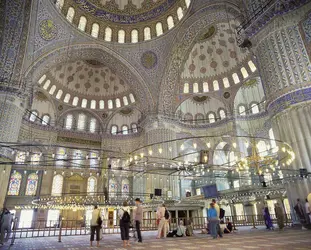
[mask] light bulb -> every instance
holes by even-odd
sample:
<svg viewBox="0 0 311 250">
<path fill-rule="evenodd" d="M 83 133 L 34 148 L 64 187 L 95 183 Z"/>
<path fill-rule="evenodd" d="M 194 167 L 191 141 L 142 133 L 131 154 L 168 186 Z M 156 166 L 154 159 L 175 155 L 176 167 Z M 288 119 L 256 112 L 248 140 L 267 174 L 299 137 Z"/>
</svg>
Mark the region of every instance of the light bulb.
<svg viewBox="0 0 311 250">
<path fill-rule="evenodd" d="M 235 142 L 231 145 L 235 148 L 237 147 L 237 144 Z"/>
<path fill-rule="evenodd" d="M 162 148 L 159 148 L 158 150 L 161 155 L 162 153 Z"/>
<path fill-rule="evenodd" d="M 210 142 L 206 143 L 207 147 L 210 148 L 211 146 Z"/>
</svg>

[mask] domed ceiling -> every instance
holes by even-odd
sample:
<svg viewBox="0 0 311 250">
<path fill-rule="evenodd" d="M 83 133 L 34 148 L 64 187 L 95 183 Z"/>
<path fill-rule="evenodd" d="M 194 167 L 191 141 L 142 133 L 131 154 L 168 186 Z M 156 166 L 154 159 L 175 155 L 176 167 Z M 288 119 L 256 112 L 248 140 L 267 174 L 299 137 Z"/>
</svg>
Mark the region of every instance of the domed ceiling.
<svg viewBox="0 0 311 250">
<path fill-rule="evenodd" d="M 77 61 L 68 63 L 64 65 L 60 65 L 53 68 L 47 73 L 48 78 L 52 81 L 51 85 L 54 84 L 57 86 L 57 89 L 60 88 L 66 93 L 68 92 L 73 95 L 83 97 L 90 97 L 98 99 L 98 97 L 106 99 L 110 98 L 114 98 L 118 96 L 123 96 L 129 94 L 129 88 L 125 81 L 117 75 L 109 68 L 103 64 L 97 61 L 93 60 L 88 60 L 84 61 Z"/>
<path fill-rule="evenodd" d="M 197 41 L 186 60 L 181 77 L 185 79 L 201 79 L 208 80 L 207 78 L 219 77 L 221 75 L 230 71 L 240 70 L 242 64 L 249 58 L 249 54 L 246 49 L 242 49 L 237 46 L 234 30 L 236 28 L 235 23 L 232 22 L 228 23 L 219 23 L 206 29 L 197 39 Z"/>
<path fill-rule="evenodd" d="M 122 23 L 126 24 L 135 23 L 142 21 L 146 21 L 161 15 L 173 6 L 173 5 L 180 0 L 72 0 L 77 4 L 81 10 L 91 13 L 95 16 L 104 20 L 113 22 L 118 23 Z"/>
</svg>

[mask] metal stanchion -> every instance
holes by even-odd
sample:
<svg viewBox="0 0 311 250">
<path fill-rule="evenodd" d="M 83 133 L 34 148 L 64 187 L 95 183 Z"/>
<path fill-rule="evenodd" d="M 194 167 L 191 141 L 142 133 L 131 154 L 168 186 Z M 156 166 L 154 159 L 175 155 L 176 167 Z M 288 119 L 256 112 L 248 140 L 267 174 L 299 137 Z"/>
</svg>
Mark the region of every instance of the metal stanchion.
<svg viewBox="0 0 311 250">
<path fill-rule="evenodd" d="M 13 221 L 13 225 L 12 229 L 13 233 L 11 241 L 11 244 L 9 245 L 14 245 L 15 241 L 16 233 L 17 224 L 18 218 L 16 217 Z"/>
<path fill-rule="evenodd" d="M 62 216 L 60 216 L 59 221 L 59 231 L 58 242 L 61 242 L 62 232 Z"/>
</svg>

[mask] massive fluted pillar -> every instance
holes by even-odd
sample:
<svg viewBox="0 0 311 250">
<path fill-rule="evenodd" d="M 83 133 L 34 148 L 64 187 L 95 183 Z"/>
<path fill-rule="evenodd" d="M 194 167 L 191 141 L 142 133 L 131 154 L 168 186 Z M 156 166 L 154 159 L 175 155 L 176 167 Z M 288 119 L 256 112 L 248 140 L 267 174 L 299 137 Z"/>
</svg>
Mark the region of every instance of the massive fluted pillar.
<svg viewBox="0 0 311 250">
<path fill-rule="evenodd" d="M 0 148 L 0 158 L 1 162 L 11 162 L 10 158 L 13 157 L 11 149 L 7 147 L 6 142 L 16 142 L 18 138 L 20 128 L 22 119 L 24 112 L 24 105 L 23 99 L 17 95 L 12 94 L 3 92 L 0 92 L 0 142 L 2 146 Z M 2 207 L 5 199 L 9 178 L 11 170 L 11 164 L 0 165 L 0 181 L 1 185 L 0 194 L 0 208 Z"/>
<path fill-rule="evenodd" d="M 263 82 L 267 102 L 267 109 L 271 115 L 272 125 L 276 138 L 289 143 L 293 148 L 296 155 L 296 159 L 290 167 L 294 170 L 302 168 L 306 168 L 311 175 L 311 94 L 311 65 L 307 47 L 309 43 L 306 40 L 308 30 L 302 27 L 306 21 L 310 22 L 310 15 L 308 18 L 307 13 L 310 9 L 311 5 L 307 4 L 297 10 L 276 18 L 252 39 L 253 47 L 253 51 L 256 55 L 260 72 Z M 292 206 L 297 198 L 304 199 L 311 190 L 311 181 L 306 179 L 301 181 L 297 181 L 286 186 L 287 194 Z"/>
</svg>

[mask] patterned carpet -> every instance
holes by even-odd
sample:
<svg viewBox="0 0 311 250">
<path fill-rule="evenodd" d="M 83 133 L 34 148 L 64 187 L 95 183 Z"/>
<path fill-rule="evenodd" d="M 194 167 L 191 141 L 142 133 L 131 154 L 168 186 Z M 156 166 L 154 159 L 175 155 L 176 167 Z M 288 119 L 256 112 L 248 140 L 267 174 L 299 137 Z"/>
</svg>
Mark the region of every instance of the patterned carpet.
<svg viewBox="0 0 311 250">
<path fill-rule="evenodd" d="M 311 230 L 289 229 L 281 232 L 279 231 L 267 231 L 258 229 L 256 230 L 242 230 L 237 233 L 228 235 L 224 235 L 224 238 L 214 240 L 208 235 L 204 235 L 198 233 L 191 237 L 177 238 L 155 239 L 155 232 L 143 232 L 144 243 L 131 242 L 131 246 L 127 248 L 141 250 L 146 249 L 150 250 L 154 249 L 169 250 L 181 250 L 202 249 L 225 250 L 262 249 L 266 250 L 271 249 L 275 250 L 280 249 L 290 249 L 294 250 L 311 249 Z M 55 237 L 51 237 L 27 239 L 17 239 L 14 246 L 7 245 L 0 247 L 1 250 L 7 249 L 18 250 L 42 250 L 46 249 L 61 250 L 65 249 L 72 250 L 100 249 L 111 250 L 122 250 L 124 249 L 118 235 L 105 235 L 99 248 L 89 246 L 89 236 L 71 236 L 63 237 L 62 241 L 60 244 Z"/>
</svg>

